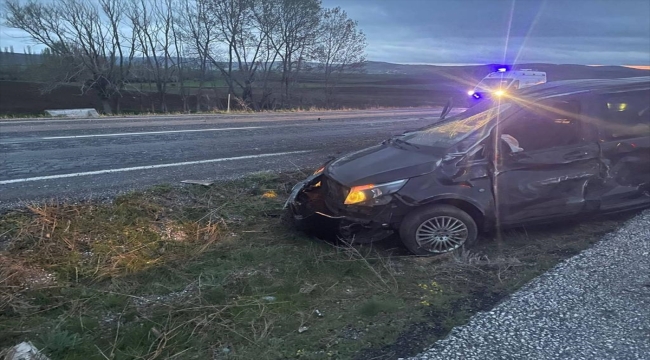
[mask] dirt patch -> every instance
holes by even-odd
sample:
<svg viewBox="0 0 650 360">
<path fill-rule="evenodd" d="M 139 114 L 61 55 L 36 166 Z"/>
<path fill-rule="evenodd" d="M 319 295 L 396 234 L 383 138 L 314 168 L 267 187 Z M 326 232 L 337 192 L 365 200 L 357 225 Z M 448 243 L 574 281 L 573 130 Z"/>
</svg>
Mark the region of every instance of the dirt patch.
<svg viewBox="0 0 650 360">
<path fill-rule="evenodd" d="M 0 287 L 11 288 L 21 291 L 23 290 L 34 289 L 55 285 L 56 281 L 55 275 L 38 266 L 31 266 L 18 259 L 14 259 L 9 256 L 0 253 L 0 281 Z"/>
</svg>

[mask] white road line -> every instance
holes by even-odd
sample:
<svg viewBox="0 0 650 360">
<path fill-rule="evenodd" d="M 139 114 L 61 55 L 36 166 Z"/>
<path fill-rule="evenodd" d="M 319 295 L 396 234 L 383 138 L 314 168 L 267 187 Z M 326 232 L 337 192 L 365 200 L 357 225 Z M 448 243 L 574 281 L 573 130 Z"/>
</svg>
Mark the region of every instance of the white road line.
<svg viewBox="0 0 650 360">
<path fill-rule="evenodd" d="M 85 176 L 106 174 L 133 171 L 154 169 L 192 165 L 212 163 L 260 158 L 278 156 L 297 154 L 308 153 L 313 151 L 307 150 L 302 151 L 297 151 L 274 153 L 251 155 L 235 157 L 204 160 L 174 163 L 143 166 L 132 167 L 126 168 L 110 169 L 95 171 L 75 173 L 44 176 L 0 181 L 0 185 L 3 185 L 36 181 L 56 179 Z"/>
<path fill-rule="evenodd" d="M 152 135 L 161 134 L 178 133 L 199 132 L 222 131 L 237 130 L 260 129 L 265 127 L 254 126 L 256 127 L 243 127 L 221 128 L 196 129 L 182 130 L 157 131 L 149 132 L 118 133 L 103 134 L 83 135 L 66 136 L 44 137 L 40 138 L 40 140 L 72 139 L 81 138 L 104 137 L 131 136 Z"/>
<path fill-rule="evenodd" d="M 110 122 L 129 121 L 140 121 L 163 120 L 179 120 L 196 118 L 215 119 L 221 120 L 222 119 L 233 119 L 241 115 L 233 114 L 222 115 L 216 114 L 187 114 L 180 116 L 172 115 L 150 116 L 120 117 L 80 118 L 61 119 L 49 118 L 38 119 L 18 120 L 13 120 L 1 121 L 0 125 L 28 124 L 35 123 L 41 123 L 45 125 L 52 123 L 75 122 L 99 122 L 106 121 Z"/>
<path fill-rule="evenodd" d="M 335 123 L 338 125 L 356 125 L 371 126 L 380 124 L 423 120 L 424 118 L 418 118 L 395 119 L 389 120 L 381 120 L 370 122 L 349 122 L 336 120 L 330 121 L 295 124 L 260 126 L 239 127 L 221 128 L 193 129 L 143 132 L 121 133 L 95 134 L 41 137 L 23 138 L 16 139 L 14 138 L 9 138 L 9 141 L 0 141 L 0 145 L 4 145 L 33 142 L 47 140 L 60 140 L 85 138 L 106 137 L 135 136 L 158 135 L 164 134 L 202 132 L 245 130 L 270 129 L 292 127 L 317 126 L 322 126 Z"/>
</svg>

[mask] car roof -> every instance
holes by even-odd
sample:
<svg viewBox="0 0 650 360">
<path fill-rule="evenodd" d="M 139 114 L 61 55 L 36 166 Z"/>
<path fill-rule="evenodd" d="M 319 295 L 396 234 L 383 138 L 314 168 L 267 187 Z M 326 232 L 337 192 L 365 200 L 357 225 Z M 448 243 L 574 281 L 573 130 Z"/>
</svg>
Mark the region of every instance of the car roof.
<svg viewBox="0 0 650 360">
<path fill-rule="evenodd" d="M 518 95 L 533 99 L 541 99 L 565 95 L 569 95 L 587 92 L 602 93 L 626 91 L 643 90 L 650 89 L 650 76 L 639 77 L 612 79 L 593 79 L 571 80 L 556 81 L 530 87 L 518 91 Z"/>
</svg>

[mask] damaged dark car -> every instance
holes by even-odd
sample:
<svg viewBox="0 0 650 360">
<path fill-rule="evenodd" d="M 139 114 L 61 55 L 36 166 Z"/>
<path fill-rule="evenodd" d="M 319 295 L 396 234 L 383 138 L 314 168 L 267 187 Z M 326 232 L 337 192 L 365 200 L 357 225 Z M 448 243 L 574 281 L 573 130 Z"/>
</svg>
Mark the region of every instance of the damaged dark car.
<svg viewBox="0 0 650 360">
<path fill-rule="evenodd" d="M 650 206 L 650 77 L 625 79 L 560 81 L 526 89 L 497 100 L 483 102 L 459 114 L 417 131 L 408 132 L 385 141 L 378 145 L 349 154 L 329 162 L 310 177 L 294 187 L 286 206 L 297 225 L 304 228 L 334 228 L 338 235 L 354 242 L 378 241 L 396 232 L 407 248 L 417 256 L 449 252 L 475 243 L 479 233 L 509 227 L 548 222 L 583 215 L 630 210 Z"/>
</svg>

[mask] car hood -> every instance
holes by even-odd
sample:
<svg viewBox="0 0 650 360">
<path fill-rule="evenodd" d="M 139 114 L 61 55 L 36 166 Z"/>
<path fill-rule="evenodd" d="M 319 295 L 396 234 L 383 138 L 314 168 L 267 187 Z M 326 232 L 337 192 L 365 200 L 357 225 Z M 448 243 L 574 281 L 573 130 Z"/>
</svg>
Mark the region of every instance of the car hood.
<svg viewBox="0 0 650 360">
<path fill-rule="evenodd" d="M 325 175 L 348 187 L 371 184 L 379 184 L 418 176 L 432 172 L 436 168 L 441 157 L 418 151 L 402 149 L 387 144 L 383 144 L 348 154 L 331 162 L 326 168 Z"/>
</svg>

